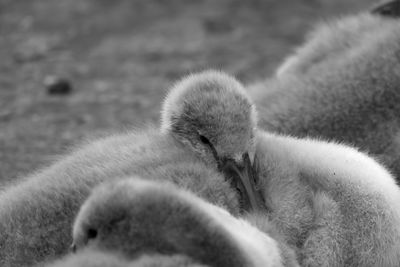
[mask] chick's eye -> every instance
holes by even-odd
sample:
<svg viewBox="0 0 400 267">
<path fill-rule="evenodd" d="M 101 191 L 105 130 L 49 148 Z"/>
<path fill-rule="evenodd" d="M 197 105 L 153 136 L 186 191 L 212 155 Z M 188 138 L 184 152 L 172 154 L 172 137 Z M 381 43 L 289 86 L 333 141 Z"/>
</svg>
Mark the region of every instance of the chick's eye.
<svg viewBox="0 0 400 267">
<path fill-rule="evenodd" d="M 204 144 L 208 144 L 207 145 L 211 144 L 209 140 L 204 136 L 203 135 L 199 135 L 199 137 L 200 141 Z"/>
<path fill-rule="evenodd" d="M 220 165 L 220 161 L 217 151 L 213 145 L 210 141 L 209 139 L 202 135 L 199 135 L 199 138 L 202 143 L 208 146 L 212 153 L 212 154 L 218 165 Z"/>
<path fill-rule="evenodd" d="M 94 239 L 96 238 L 98 233 L 96 229 L 90 228 L 87 230 L 87 236 L 88 240 Z"/>
</svg>

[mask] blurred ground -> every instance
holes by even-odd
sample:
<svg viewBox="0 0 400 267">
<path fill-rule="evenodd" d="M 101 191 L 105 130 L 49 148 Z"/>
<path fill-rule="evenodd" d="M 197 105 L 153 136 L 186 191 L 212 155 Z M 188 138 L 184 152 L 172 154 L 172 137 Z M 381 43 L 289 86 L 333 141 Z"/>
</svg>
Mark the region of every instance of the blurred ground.
<svg viewBox="0 0 400 267">
<path fill-rule="evenodd" d="M 284 56 L 288 54 L 294 46 L 301 43 L 307 30 L 315 21 L 368 8 L 374 0 L 164 0 L 28 0 L 0 0 L 0 181 L 8 181 L 49 163 L 56 155 L 64 152 L 68 146 L 87 136 L 96 135 L 104 131 L 124 129 L 128 126 L 158 121 L 160 102 L 173 81 L 189 72 L 212 67 L 222 69 L 236 75 L 244 82 L 265 77 L 271 73 Z M 56 75 L 70 79 L 74 89 L 71 94 L 62 96 L 48 95 L 43 83 L 48 75 Z"/>
</svg>

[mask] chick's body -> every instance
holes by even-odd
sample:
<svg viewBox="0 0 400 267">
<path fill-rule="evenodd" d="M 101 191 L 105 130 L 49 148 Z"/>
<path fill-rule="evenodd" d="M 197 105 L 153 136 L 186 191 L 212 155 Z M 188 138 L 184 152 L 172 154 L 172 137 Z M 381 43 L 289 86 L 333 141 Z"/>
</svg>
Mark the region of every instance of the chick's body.
<svg viewBox="0 0 400 267">
<path fill-rule="evenodd" d="M 52 263 L 45 265 L 45 267 L 207 267 L 207 266 L 195 263 L 188 257 L 180 255 L 175 255 L 169 256 L 153 254 L 149 255 L 144 255 L 135 260 L 130 260 L 124 257 L 120 254 L 115 254 L 107 252 L 102 252 L 94 250 L 87 250 L 73 255 L 69 255 Z"/>
<path fill-rule="evenodd" d="M 351 147 L 312 139 L 300 139 L 259 132 L 257 139 L 257 157 L 260 162 L 259 167 L 260 184 L 266 204 L 271 212 L 268 216 L 285 236 L 285 241 L 293 247 L 297 247 L 302 266 L 398 266 L 400 262 L 400 230 L 398 226 L 400 222 L 400 191 L 393 177 L 386 169 L 371 158 Z"/>
</svg>

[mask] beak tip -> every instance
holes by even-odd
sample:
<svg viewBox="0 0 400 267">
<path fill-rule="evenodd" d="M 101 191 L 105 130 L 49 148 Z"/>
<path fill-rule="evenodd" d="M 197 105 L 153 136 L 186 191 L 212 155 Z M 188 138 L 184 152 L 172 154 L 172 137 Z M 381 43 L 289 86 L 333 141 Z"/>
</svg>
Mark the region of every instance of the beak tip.
<svg viewBox="0 0 400 267">
<path fill-rule="evenodd" d="M 70 247 L 70 251 L 73 253 L 76 253 L 77 247 L 75 243 L 72 243 Z"/>
</svg>

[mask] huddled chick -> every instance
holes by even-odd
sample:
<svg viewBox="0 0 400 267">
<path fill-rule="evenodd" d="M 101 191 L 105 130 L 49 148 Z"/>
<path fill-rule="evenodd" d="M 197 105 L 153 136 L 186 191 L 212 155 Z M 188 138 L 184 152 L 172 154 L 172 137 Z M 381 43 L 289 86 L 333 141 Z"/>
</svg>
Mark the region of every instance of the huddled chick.
<svg viewBox="0 0 400 267">
<path fill-rule="evenodd" d="M 251 186 L 246 179 L 232 175 L 232 169 L 246 169 L 246 161 L 254 157 L 254 133 L 257 126 L 257 117 L 255 109 L 241 84 L 235 79 L 214 71 L 207 71 L 186 77 L 175 84 L 166 97 L 161 111 L 161 131 L 166 134 L 170 134 L 193 151 L 203 160 L 216 170 L 223 171 L 227 176 L 232 177 L 230 181 L 233 187 L 237 189 L 241 196 L 243 209 L 247 210 L 252 206 L 262 206 L 259 195 L 249 193 Z M 242 112 L 232 112 L 233 108 Z"/>
<path fill-rule="evenodd" d="M 257 107 L 259 115 L 259 126 L 271 132 L 302 137 L 322 138 L 326 140 L 335 140 L 359 147 L 375 156 L 393 171 L 397 179 L 400 179 L 400 92 L 398 88 L 400 84 L 400 63 L 399 59 L 400 47 L 400 20 L 385 16 L 363 12 L 363 13 L 322 23 L 311 32 L 307 41 L 279 68 L 277 76 L 249 85 L 248 90 Z"/>
<path fill-rule="evenodd" d="M 138 175 L 146 179 L 159 179 L 168 180 L 183 188 L 191 191 L 213 203 L 226 209 L 233 214 L 239 214 L 239 207 L 237 194 L 223 176 L 211 168 L 194 153 L 179 142 L 172 136 L 160 133 L 159 129 L 150 129 L 136 132 L 112 135 L 85 145 L 68 155 L 62 158 L 51 166 L 28 177 L 5 189 L 0 195 L 0 265 L 5 267 L 10 266 L 31 266 L 36 263 L 58 258 L 67 253 L 72 240 L 71 235 L 73 221 L 81 205 L 94 187 L 104 181 L 111 181 L 120 179 L 127 176 Z"/>
<path fill-rule="evenodd" d="M 277 241 L 242 219 L 235 218 L 225 210 L 209 203 L 189 192 L 166 182 L 156 182 L 135 178 L 131 178 L 117 182 L 106 183 L 96 188 L 81 208 L 75 222 L 73 232 L 74 250 L 80 251 L 83 247 L 103 251 L 121 253 L 127 258 L 134 259 L 144 253 L 151 253 L 171 255 L 178 254 L 186 255 L 199 263 L 217 267 L 252 266 L 256 267 L 267 266 L 298 266 L 294 254 L 290 249 L 282 250 Z"/>
<path fill-rule="evenodd" d="M 253 133 L 246 135 L 254 138 L 246 140 L 240 131 L 234 140 L 239 143 L 230 143 L 231 154 L 225 154 L 226 158 L 236 159 L 238 153 L 248 153 L 244 148 L 251 144 L 255 146 L 248 151 L 255 151 L 252 166 L 257 175 L 247 177 L 247 184 L 252 184 L 249 180 L 255 179 L 254 188 L 247 193 L 256 194 L 261 192 L 265 207 L 265 211 L 270 219 L 284 236 L 289 245 L 297 247 L 302 266 L 400 266 L 400 191 L 392 175 L 382 166 L 373 159 L 351 147 L 332 142 L 308 138 L 302 139 L 265 132 L 260 129 L 247 128 Z M 183 134 L 177 138 L 188 140 L 185 144 L 192 144 L 191 139 L 196 133 L 200 133 L 209 140 L 210 146 L 204 145 L 202 149 L 208 149 L 209 153 L 203 153 L 204 157 L 215 159 L 211 154 L 219 155 L 219 141 L 225 137 L 217 135 L 228 130 L 215 128 L 249 127 L 249 123 L 238 127 L 238 120 L 232 119 L 247 114 L 254 114 L 253 104 L 247 96 L 239 100 L 248 104 L 229 105 L 230 101 L 242 95 L 241 86 L 232 87 L 232 77 L 223 73 L 210 71 L 199 74 L 200 80 L 194 74 L 173 88 L 179 88 L 180 97 L 173 97 L 173 102 L 167 99 L 168 106 L 176 109 L 165 114 L 174 114 L 174 119 L 163 119 L 171 124 L 172 134 Z M 231 116 L 209 115 L 199 123 L 197 119 L 204 110 L 217 110 L 224 109 L 223 113 Z M 237 172 L 243 172 L 240 176 L 244 179 L 250 173 L 237 167 Z M 231 96 L 226 96 L 217 92 L 223 91 L 227 92 L 226 87 L 230 87 Z M 180 131 L 180 125 L 186 125 L 185 132 Z M 189 147 L 198 153 L 198 147 L 189 145 Z M 219 108 L 213 109 L 212 104 Z M 230 132 L 231 137 L 236 132 Z M 213 147 L 216 152 L 211 153 Z"/>
</svg>

